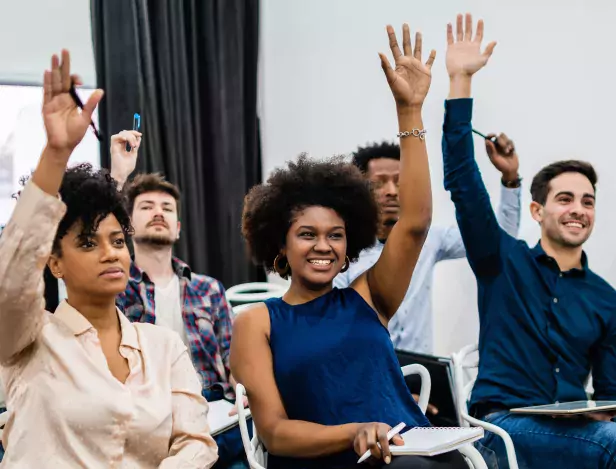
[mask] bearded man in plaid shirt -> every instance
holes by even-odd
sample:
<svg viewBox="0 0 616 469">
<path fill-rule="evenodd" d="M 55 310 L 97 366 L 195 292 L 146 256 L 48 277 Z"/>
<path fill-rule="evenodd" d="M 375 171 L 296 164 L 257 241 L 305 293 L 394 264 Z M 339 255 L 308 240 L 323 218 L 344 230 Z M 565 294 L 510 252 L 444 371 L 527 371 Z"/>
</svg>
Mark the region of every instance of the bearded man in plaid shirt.
<svg viewBox="0 0 616 469">
<path fill-rule="evenodd" d="M 152 323 L 175 330 L 186 344 L 196 371 L 200 376 L 203 388 L 203 396 L 210 402 L 222 399 L 233 400 L 235 383 L 229 369 L 229 357 L 232 327 L 231 309 L 227 302 L 222 284 L 216 279 L 192 272 L 188 265 L 172 255 L 172 249 L 180 234 L 180 190 L 159 174 L 138 174 L 124 189 L 134 231 L 134 260 L 131 266 L 130 277 L 125 293 L 118 295 L 117 305 L 131 321 Z M 138 149 L 141 141 L 141 133 L 134 131 L 124 131 L 111 138 L 111 175 L 122 187 L 135 167 Z M 215 437 L 219 447 L 219 460 L 214 469 L 247 468 L 238 426 Z"/>
</svg>

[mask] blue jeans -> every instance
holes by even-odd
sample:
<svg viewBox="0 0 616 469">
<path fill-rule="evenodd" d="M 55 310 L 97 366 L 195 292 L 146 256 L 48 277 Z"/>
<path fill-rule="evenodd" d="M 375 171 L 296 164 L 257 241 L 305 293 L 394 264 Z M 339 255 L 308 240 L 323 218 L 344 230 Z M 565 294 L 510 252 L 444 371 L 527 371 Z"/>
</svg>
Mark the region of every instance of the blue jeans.
<svg viewBox="0 0 616 469">
<path fill-rule="evenodd" d="M 239 426 L 236 426 L 213 437 L 218 446 L 218 452 L 219 458 L 213 469 L 248 469 L 248 464 L 240 433 Z M 252 435 L 251 422 L 248 420 L 249 434 Z"/>
<path fill-rule="evenodd" d="M 504 429 L 512 438 L 518 463 L 520 469 L 544 469 L 548 468 L 569 469 L 616 469 L 616 424 L 612 422 L 598 422 L 582 418 L 569 419 L 546 416 L 531 416 L 515 415 L 505 411 L 487 415 L 484 420 Z M 490 432 L 486 432 L 484 437 L 477 446 L 490 468 L 509 469 L 504 443 L 500 437 Z"/>
</svg>

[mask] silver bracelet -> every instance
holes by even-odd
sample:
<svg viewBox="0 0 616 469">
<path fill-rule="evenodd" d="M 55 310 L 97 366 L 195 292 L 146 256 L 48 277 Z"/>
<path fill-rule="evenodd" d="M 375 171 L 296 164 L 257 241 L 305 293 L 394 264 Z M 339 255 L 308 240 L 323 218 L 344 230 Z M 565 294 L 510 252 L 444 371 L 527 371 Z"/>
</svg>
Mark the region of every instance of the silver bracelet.
<svg viewBox="0 0 616 469">
<path fill-rule="evenodd" d="M 427 131 L 424 129 L 416 129 L 416 128 L 411 131 L 398 132 L 397 136 L 398 138 L 402 138 L 411 136 L 416 137 L 417 137 L 421 140 L 425 140 L 425 135 Z"/>
</svg>

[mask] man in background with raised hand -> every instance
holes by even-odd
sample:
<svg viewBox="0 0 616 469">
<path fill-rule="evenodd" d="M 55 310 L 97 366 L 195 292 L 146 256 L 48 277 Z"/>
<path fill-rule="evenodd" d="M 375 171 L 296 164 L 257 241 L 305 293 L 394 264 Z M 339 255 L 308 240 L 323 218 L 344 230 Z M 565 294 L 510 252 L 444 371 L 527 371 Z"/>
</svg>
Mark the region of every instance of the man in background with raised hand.
<svg viewBox="0 0 616 469">
<path fill-rule="evenodd" d="M 216 279 L 192 272 L 189 266 L 172 254 L 173 247 L 180 235 L 180 190 L 159 174 L 138 174 L 132 181 L 127 183 L 128 178 L 135 168 L 142 134 L 135 131 L 124 131 L 111 137 L 111 175 L 124 190 L 133 227 L 134 259 L 131 265 L 129 281 L 125 292 L 118 297 L 118 306 L 131 321 L 148 322 L 175 330 L 186 344 L 194 366 L 201 379 L 204 396 L 210 403 L 221 399 L 234 400 L 235 383 L 229 369 L 229 357 L 232 328 L 232 315 L 222 284 Z M 219 459 L 213 469 L 239 469 L 247 466 L 238 426 L 214 436 L 219 448 Z"/>
<path fill-rule="evenodd" d="M 471 121 L 472 111 L 471 87 L 473 74 L 485 66 L 495 46 L 492 41 L 482 53 L 483 22 L 479 21 L 474 38 L 471 15 L 458 15 L 455 33 L 448 24 L 446 65 L 450 78 L 450 93 L 447 101 L 442 145 L 443 149 L 445 187 L 451 194 L 470 265 L 477 279 L 480 323 L 478 376 L 471 397 L 470 414 L 501 427 L 512 437 L 520 467 L 534 469 L 554 468 L 599 469 L 616 468 L 616 428 L 611 413 L 595 413 L 573 418 L 512 414 L 512 408 L 587 400 L 584 384 L 592 370 L 596 400 L 616 400 L 616 292 L 609 284 L 589 269 L 587 258 L 582 248 L 594 227 L 596 174 L 591 164 L 581 161 L 560 161 L 547 166 L 536 174 L 531 185 L 531 215 L 541 228 L 541 241 L 533 247 L 508 235 L 499 227 L 474 157 Z M 509 467 L 502 439 L 491 432 L 480 442 L 495 454 L 500 469 Z"/>
<path fill-rule="evenodd" d="M 436 264 L 441 261 L 464 258 L 466 254 L 459 229 L 456 225 L 448 226 L 432 225 L 420 254 L 410 285 L 400 307 L 388 326 L 394 346 L 398 350 L 426 354 L 433 354 L 432 286 Z M 384 142 L 359 148 L 353 155 L 353 164 L 359 168 L 372 185 L 381 213 L 378 237 L 373 246 L 363 251 L 358 260 L 350 265 L 347 271 L 339 274 L 334 281 L 334 285 L 339 288 L 349 287 L 356 278 L 375 264 L 382 252 L 388 237 L 399 216 L 398 181 L 400 170 L 400 148 L 398 144 Z M 519 161 L 513 142 L 502 133 L 496 140 L 496 146 L 490 139 L 486 140 L 486 149 L 491 162 L 501 175 L 501 201 L 498 213 L 498 221 L 505 231 L 515 238 L 518 234 L 521 206 L 520 198 L 521 190 L 521 181 L 518 175 Z"/>
</svg>

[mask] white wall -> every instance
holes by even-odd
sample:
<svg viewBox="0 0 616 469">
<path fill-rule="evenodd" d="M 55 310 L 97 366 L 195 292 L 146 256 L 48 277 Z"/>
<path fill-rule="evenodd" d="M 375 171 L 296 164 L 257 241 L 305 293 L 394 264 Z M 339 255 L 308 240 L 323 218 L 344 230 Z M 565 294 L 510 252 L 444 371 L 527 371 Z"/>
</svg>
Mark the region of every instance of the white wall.
<svg viewBox="0 0 616 469">
<path fill-rule="evenodd" d="M 520 236 L 533 244 L 540 234 L 528 213 L 530 179 L 543 166 L 557 159 L 576 158 L 591 160 L 600 176 L 595 232 L 586 246 L 591 268 L 616 285 L 616 258 L 613 242 L 616 217 L 610 205 L 616 198 L 616 166 L 612 141 L 616 105 L 614 51 L 616 41 L 611 33 L 616 4 L 602 1 L 510 0 L 474 0 L 460 1 L 376 0 L 264 0 L 262 12 L 261 101 L 265 174 L 305 150 L 316 157 L 348 152 L 369 141 L 395 138 L 397 127 L 393 101 L 379 65 L 378 51 L 389 52 L 384 26 L 389 22 L 397 28 L 405 21 L 423 32 L 424 47 L 438 50 L 432 86 L 424 111 L 433 181 L 434 224 L 455 223 L 453 207 L 443 187 L 440 143 L 444 101 L 449 85 L 444 63 L 446 22 L 454 20 L 461 7 L 486 21 L 486 39 L 500 42 L 489 65 L 475 79 L 475 128 L 485 132 L 505 132 L 515 140 L 521 160 L 521 171 L 524 181 L 523 215 Z M 465 260 L 443 263 L 437 267 L 434 292 L 436 352 L 449 353 L 476 339 L 478 328 L 475 282 Z M 500 176 L 490 165 L 484 151 L 478 144 L 476 156 L 493 199 L 497 203 Z"/>
<path fill-rule="evenodd" d="M 43 71 L 48 67 L 51 54 L 60 52 L 62 48 L 67 48 L 71 53 L 72 69 L 83 78 L 85 85 L 94 86 L 96 82 L 90 23 L 90 0 L 0 0 L 0 75 L 0 82 L 42 83 Z"/>
</svg>

